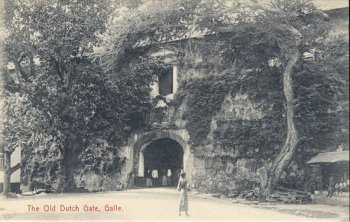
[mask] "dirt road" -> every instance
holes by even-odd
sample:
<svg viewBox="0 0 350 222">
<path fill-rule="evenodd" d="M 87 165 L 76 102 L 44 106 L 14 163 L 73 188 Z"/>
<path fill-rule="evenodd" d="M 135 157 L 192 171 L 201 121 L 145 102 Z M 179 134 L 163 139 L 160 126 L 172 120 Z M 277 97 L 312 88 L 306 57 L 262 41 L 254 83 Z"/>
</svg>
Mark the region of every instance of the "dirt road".
<svg viewBox="0 0 350 222">
<path fill-rule="evenodd" d="M 11 199 L 0 200 L 0 221 L 7 220 L 63 220 L 67 221 L 78 220 L 82 221 L 99 220 L 128 221 L 150 220 L 173 221 L 285 221 L 323 221 L 327 222 L 342 221 L 348 221 L 348 216 L 347 209 L 338 207 L 330 208 L 322 206 L 308 205 L 279 207 L 267 206 L 255 206 L 236 203 L 232 203 L 232 200 L 224 200 L 212 198 L 204 195 L 189 194 L 189 217 L 183 216 L 179 217 L 178 212 L 178 192 L 174 189 L 154 188 L 152 189 L 140 189 L 117 192 L 90 193 L 88 194 L 59 194 L 41 195 Z M 317 214 L 317 212 L 322 213 L 327 212 L 324 214 Z"/>
</svg>

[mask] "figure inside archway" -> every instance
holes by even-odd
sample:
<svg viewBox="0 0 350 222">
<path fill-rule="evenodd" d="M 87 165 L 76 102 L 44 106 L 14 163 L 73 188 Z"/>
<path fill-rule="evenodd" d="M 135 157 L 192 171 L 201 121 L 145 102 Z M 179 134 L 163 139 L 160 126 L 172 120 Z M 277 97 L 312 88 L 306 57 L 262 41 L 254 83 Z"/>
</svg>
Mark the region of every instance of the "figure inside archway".
<svg viewBox="0 0 350 222">
<path fill-rule="evenodd" d="M 165 169 L 163 169 L 162 174 L 162 186 L 164 187 L 168 186 L 167 175 L 167 170 Z"/>
<path fill-rule="evenodd" d="M 172 172 L 170 168 L 168 168 L 167 173 L 167 182 L 168 186 L 171 186 L 172 182 L 171 180 Z"/>
<path fill-rule="evenodd" d="M 146 175 L 145 173 L 146 177 L 146 187 L 152 187 L 152 183 L 151 172 L 148 168 L 146 171 Z"/>
<path fill-rule="evenodd" d="M 163 138 L 155 141 L 148 145 L 144 152 L 144 161 L 146 172 L 145 170 L 146 180 L 146 185 L 147 187 L 148 169 L 151 172 L 152 184 L 154 187 L 161 186 L 176 186 L 178 180 L 177 173 L 173 173 L 183 168 L 183 150 L 180 144 L 172 139 L 167 138 Z"/>
</svg>

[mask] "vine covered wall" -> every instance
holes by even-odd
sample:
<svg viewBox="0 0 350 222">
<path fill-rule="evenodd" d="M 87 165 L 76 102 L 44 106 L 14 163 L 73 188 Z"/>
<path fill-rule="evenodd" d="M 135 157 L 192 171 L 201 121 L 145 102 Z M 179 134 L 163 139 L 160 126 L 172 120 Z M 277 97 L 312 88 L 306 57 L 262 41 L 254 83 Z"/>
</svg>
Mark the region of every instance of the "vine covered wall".
<svg viewBox="0 0 350 222">
<path fill-rule="evenodd" d="M 197 188 L 203 191 L 231 193 L 244 189 L 250 189 L 261 184 L 259 170 L 263 167 L 267 170 L 271 165 L 272 159 L 282 145 L 285 135 L 285 127 L 283 101 L 280 81 L 277 68 L 267 68 L 263 70 L 245 70 L 240 73 L 231 73 L 226 70 L 202 77 L 185 80 L 180 84 L 178 97 L 185 101 L 187 107 L 182 117 L 186 122 L 185 127 L 190 135 L 190 144 L 194 153 L 193 172 L 193 182 Z"/>
</svg>

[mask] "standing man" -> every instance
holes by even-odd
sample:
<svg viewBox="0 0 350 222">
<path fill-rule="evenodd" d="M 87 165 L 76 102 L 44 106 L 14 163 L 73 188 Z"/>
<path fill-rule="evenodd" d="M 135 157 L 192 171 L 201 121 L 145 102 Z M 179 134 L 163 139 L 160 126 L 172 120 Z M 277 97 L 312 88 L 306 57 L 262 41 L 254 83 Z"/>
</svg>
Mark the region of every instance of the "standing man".
<svg viewBox="0 0 350 222">
<path fill-rule="evenodd" d="M 149 169 L 146 171 L 146 187 L 152 187 L 152 183 L 151 172 Z"/>
<path fill-rule="evenodd" d="M 330 197 L 330 199 L 333 195 L 334 190 L 333 185 L 334 181 L 333 183 L 333 178 L 331 175 L 329 182 L 328 188 L 328 192 L 327 197 Z"/>
<path fill-rule="evenodd" d="M 164 169 L 162 171 L 162 186 L 164 187 L 168 186 L 167 179 L 167 171 L 168 170 Z"/>
<path fill-rule="evenodd" d="M 188 216 L 188 196 L 189 184 L 187 179 L 186 178 L 186 174 L 187 173 L 183 172 L 180 174 L 180 178 L 178 183 L 177 190 L 180 191 L 180 199 L 179 212 L 179 216 L 181 216 L 181 212 L 185 211 L 185 215 Z"/>
<path fill-rule="evenodd" d="M 171 180 L 172 172 L 170 168 L 168 169 L 167 170 L 167 180 L 168 186 L 169 186 L 173 185 L 171 183 L 172 181 Z"/>
</svg>

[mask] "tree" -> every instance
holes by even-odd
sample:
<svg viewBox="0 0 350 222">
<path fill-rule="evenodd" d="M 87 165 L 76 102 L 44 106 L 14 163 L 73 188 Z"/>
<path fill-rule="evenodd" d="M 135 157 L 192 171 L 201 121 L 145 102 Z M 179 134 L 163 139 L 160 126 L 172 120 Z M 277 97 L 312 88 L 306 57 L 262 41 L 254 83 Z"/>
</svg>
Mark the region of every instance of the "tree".
<svg viewBox="0 0 350 222">
<path fill-rule="evenodd" d="M 4 14 L 5 8 L 4 2 L 3 0 L 0 4 L 0 11 L 1 9 L 0 16 L 0 28 L 1 26 L 0 35 L 0 72 L 3 72 L 5 62 L 4 55 L 4 40 L 5 36 L 4 35 L 5 31 L 4 29 L 5 25 L 5 21 L 4 18 L 5 18 Z M 3 76 L 1 73 L 0 80 L 0 110 L 3 110 L 3 83 Z M 3 138 L 3 133 L 1 129 L 0 131 L 0 143 L 2 143 Z M 2 128 L 2 117 L 3 113 L 1 111 L 0 116 L 1 120 L 0 125 L 1 128 L 0 129 Z M 2 144 L 0 146 L 0 153 L 3 153 L 4 149 Z"/>
<path fill-rule="evenodd" d="M 286 101 L 285 110 L 286 110 L 287 130 L 287 136 L 284 145 L 275 159 L 271 169 L 269 171 L 269 177 L 264 192 L 265 197 L 269 196 L 273 189 L 277 186 L 279 178 L 280 178 L 284 170 L 289 164 L 296 150 L 298 141 L 298 133 L 295 127 L 294 116 L 294 95 L 292 75 L 294 68 L 296 65 L 302 54 L 299 47 L 302 42 L 303 36 L 301 29 L 307 27 L 307 24 L 303 24 L 306 18 L 305 16 L 317 14 L 316 10 L 310 3 L 298 2 L 275 1 L 274 7 L 270 8 L 261 7 L 261 5 L 253 5 L 252 8 L 256 7 L 265 12 L 264 19 L 263 28 L 271 28 L 268 32 L 267 37 L 264 41 L 275 41 L 276 46 L 280 49 L 280 55 L 276 57 L 283 61 L 283 69 L 282 73 L 283 79 L 283 90 Z M 281 38 L 272 36 L 278 33 L 285 33 L 286 35 Z M 267 30 L 259 30 L 260 35 Z M 295 16 L 301 16 L 296 19 Z"/>
<path fill-rule="evenodd" d="M 1 69 L 0 86 L 0 105 L 1 109 L 0 118 L 1 116 L 0 123 L 0 151 L 4 158 L 4 169 L 3 192 L 1 196 L 8 197 L 10 191 L 11 185 L 10 179 L 13 172 L 17 171 L 27 159 L 28 157 L 27 153 L 24 153 L 22 160 L 14 166 L 11 166 L 11 155 L 17 147 L 21 147 L 28 138 L 23 140 L 19 140 L 13 141 L 13 137 L 9 138 L 13 134 L 9 134 L 6 132 L 9 128 L 6 127 L 8 118 L 7 119 L 8 115 L 15 115 L 24 110 L 23 109 L 19 110 L 13 107 L 17 105 L 8 106 L 6 105 L 10 104 L 7 98 L 6 88 L 9 80 L 9 77 L 6 69 L 7 63 L 6 54 L 5 52 L 6 40 L 8 32 L 8 21 L 11 16 L 8 9 L 12 7 L 12 3 L 9 1 L 2 1 L 0 6 L 1 12 L 1 16 L 0 20 L 2 29 L 0 31 L 1 35 L 0 44 L 1 45 L 0 50 L 1 55 L 0 56 L 1 60 L 0 65 Z M 16 121 L 12 123 L 11 129 L 15 129 L 23 126 L 21 119 L 12 119 Z M 12 143 L 10 147 L 6 146 L 8 141 Z M 16 101 L 10 101 L 15 105 Z M 11 133 L 15 133 L 15 130 L 11 132 Z"/>
<path fill-rule="evenodd" d="M 100 171 L 111 167 L 115 172 L 120 165 L 120 160 L 115 156 L 118 149 L 129 135 L 133 127 L 132 120 L 134 114 L 150 107 L 148 100 L 150 89 L 149 85 L 153 78 L 154 72 L 151 61 L 145 61 L 139 58 L 135 64 L 129 64 L 133 71 L 126 73 L 121 73 L 116 82 L 110 81 L 101 71 L 101 67 L 92 61 L 88 57 L 97 41 L 97 36 L 103 31 L 110 8 L 110 1 L 68 1 L 55 0 L 34 2 L 28 1 L 16 1 L 11 9 L 14 15 L 10 21 L 9 30 L 10 35 L 6 42 L 6 53 L 7 61 L 13 63 L 18 75 L 14 77 L 6 73 L 7 82 L 5 86 L 7 102 L 5 106 L 7 111 L 5 120 L 6 150 L 13 150 L 21 144 L 30 157 L 23 170 L 26 172 L 23 179 L 30 182 L 33 178 L 42 176 L 42 181 L 50 183 L 54 180 L 58 181 L 57 192 L 73 191 L 76 187 L 75 180 L 76 172 L 71 169 L 84 168 L 83 172 L 88 171 Z M 93 159 L 90 158 L 92 153 L 96 154 Z M 139 78 L 140 68 L 143 76 Z M 23 141 L 29 141 L 24 147 Z"/>
<path fill-rule="evenodd" d="M 347 53 L 341 50 L 337 56 L 329 52 L 326 45 L 330 43 L 330 33 L 326 22 L 327 16 L 319 10 L 309 1 L 273 1 L 271 6 L 267 8 L 263 6 L 254 4 L 248 7 L 255 8 L 264 12 L 263 17 L 258 17 L 261 22 L 256 22 L 262 29 L 254 29 L 258 36 L 267 35 L 263 37 L 263 42 L 273 41 L 275 45 L 279 50 L 273 57 L 278 59 L 282 62 L 283 90 L 286 101 L 285 105 L 287 125 L 287 136 L 284 145 L 275 159 L 271 169 L 269 171 L 268 182 L 263 195 L 267 198 L 277 185 L 283 173 L 295 156 L 299 140 L 303 139 L 298 136 L 300 128 L 296 128 L 295 108 L 300 105 L 296 100 L 294 94 L 301 83 L 293 81 L 294 77 L 301 72 L 305 75 L 303 78 L 310 76 L 313 72 L 304 72 L 307 65 L 301 68 L 301 64 L 305 64 L 304 58 L 305 53 L 309 53 L 315 51 L 319 51 L 323 58 L 327 57 L 328 60 L 333 57 L 332 61 L 332 65 L 328 63 L 322 63 L 324 69 L 330 70 L 330 67 L 336 66 L 337 60 L 345 58 Z M 329 92 L 329 95 L 334 95 L 336 107 L 344 101 L 344 89 L 346 90 L 346 80 L 342 80 L 343 83 L 333 83 L 335 87 L 345 85 L 342 89 Z M 306 99 L 310 102 L 310 94 L 302 94 L 298 93 L 299 99 Z M 320 78 L 332 78 L 330 73 L 323 72 Z M 346 71 L 337 69 L 338 78 L 344 75 Z M 334 44 L 339 46 L 345 44 L 340 42 L 335 41 Z M 320 60 L 315 59 L 315 63 L 320 64 Z M 303 114 L 297 113 L 305 116 L 308 113 L 304 111 Z M 256 46 L 256 40 L 251 41 Z M 257 41 L 262 41 L 259 37 Z M 322 86 L 327 86 L 323 82 Z M 334 135 L 333 132 L 328 135 Z M 328 105 L 329 110 L 331 106 Z"/>
<path fill-rule="evenodd" d="M 94 40 L 94 35 L 103 27 L 106 11 L 106 2 L 99 2 L 95 5 L 89 1 L 69 3 L 64 1 L 40 1 L 33 3 L 29 1 L 16 1 L 8 13 L 13 13 L 13 17 L 8 22 L 10 36 L 7 40 L 6 49 L 7 60 L 15 65 L 18 75 L 16 80 L 7 75 L 7 82 L 5 86 L 8 101 L 5 108 L 10 111 L 5 115 L 8 120 L 5 124 L 6 144 L 7 155 L 8 159 L 18 143 L 22 141 L 24 136 L 34 139 L 36 135 L 51 138 L 62 156 L 61 160 L 61 190 L 74 189 L 70 173 L 71 162 L 74 157 L 73 152 L 75 144 L 71 144 L 77 142 L 75 137 L 72 138 L 70 130 L 74 130 L 75 125 L 69 126 L 70 118 L 88 118 L 91 114 L 93 107 L 83 103 L 79 107 L 74 105 L 80 100 L 73 93 L 82 92 L 81 96 L 88 94 L 79 90 L 93 78 L 91 74 L 86 74 L 88 67 L 92 67 L 84 57 L 92 47 Z M 24 106 L 29 108 L 23 112 L 17 112 L 18 116 L 11 116 L 12 108 L 22 111 Z M 78 88 L 73 85 L 88 75 L 91 77 L 80 84 Z M 84 113 L 80 116 L 70 116 L 71 112 L 79 112 L 81 109 Z M 5 174 L 8 182 L 12 170 Z M 24 130 L 23 126 L 32 126 L 28 131 Z M 26 124 L 17 124 L 22 120 L 27 120 Z M 39 143 L 35 143 L 28 146 L 32 148 Z M 4 189 L 4 194 L 9 190 Z M 16 99 L 17 103 L 11 103 Z M 24 118 L 27 114 L 30 118 Z M 20 101 L 20 97 L 25 99 Z M 33 113 L 28 112 L 33 109 Z M 7 166 L 10 161 L 6 161 Z"/>
<path fill-rule="evenodd" d="M 25 96 L 20 96 L 18 93 L 12 96 L 7 95 L 3 97 L 5 100 L 4 105 L 2 122 L 3 124 L 3 130 L 2 132 L 4 136 L 2 143 L 4 150 L 4 176 L 3 191 L 2 195 L 6 197 L 8 196 L 10 191 L 11 185 L 11 174 L 18 170 L 25 164 L 29 157 L 29 151 L 28 147 L 33 146 L 33 140 L 35 137 L 31 129 L 35 125 L 35 121 L 38 120 L 38 116 L 34 109 L 30 107 Z M 11 155 L 16 149 L 20 149 L 22 154 L 21 155 L 21 161 L 13 166 L 11 166 Z"/>
</svg>

